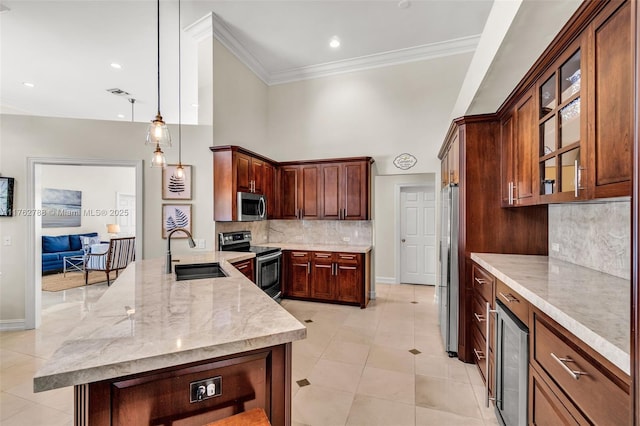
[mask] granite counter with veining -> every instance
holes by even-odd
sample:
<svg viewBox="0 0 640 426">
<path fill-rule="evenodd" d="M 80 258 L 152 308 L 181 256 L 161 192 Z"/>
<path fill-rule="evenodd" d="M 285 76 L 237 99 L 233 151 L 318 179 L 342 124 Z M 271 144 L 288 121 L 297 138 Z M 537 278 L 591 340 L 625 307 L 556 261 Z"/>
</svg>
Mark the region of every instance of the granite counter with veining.
<svg viewBox="0 0 640 426">
<path fill-rule="evenodd" d="M 606 358 L 626 373 L 630 374 L 630 281 L 577 265 L 545 256 L 472 253 L 470 258 L 484 268 L 558 323 Z"/>
<path fill-rule="evenodd" d="M 291 342 L 306 338 L 306 327 L 269 297 L 229 263 L 254 257 L 254 253 L 215 252 L 193 256 L 174 256 L 174 261 L 184 264 L 218 262 L 229 277 L 180 281 L 176 281 L 174 274 L 164 274 L 164 258 L 136 261 L 127 267 L 47 362 L 39 369 L 34 378 L 34 388 L 36 392 L 99 381 L 243 352 Z"/>
</svg>

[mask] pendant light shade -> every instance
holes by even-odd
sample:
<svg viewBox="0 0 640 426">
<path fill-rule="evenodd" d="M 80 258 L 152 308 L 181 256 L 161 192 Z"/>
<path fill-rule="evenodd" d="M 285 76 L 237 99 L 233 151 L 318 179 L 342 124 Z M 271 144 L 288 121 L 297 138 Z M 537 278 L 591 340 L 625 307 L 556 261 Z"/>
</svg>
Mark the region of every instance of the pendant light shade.
<svg viewBox="0 0 640 426">
<path fill-rule="evenodd" d="M 147 130 L 146 141 L 146 145 L 156 145 L 156 150 L 154 153 L 154 158 L 159 149 L 160 146 L 171 146 L 171 136 L 169 130 L 160 113 L 160 0 L 157 0 L 157 114 L 154 120 L 152 120 Z"/>
<path fill-rule="evenodd" d="M 151 163 L 151 167 L 156 168 L 164 168 L 166 165 L 166 159 L 164 154 L 159 145 L 156 145 L 156 148 L 153 154 L 152 160 Z"/>
</svg>

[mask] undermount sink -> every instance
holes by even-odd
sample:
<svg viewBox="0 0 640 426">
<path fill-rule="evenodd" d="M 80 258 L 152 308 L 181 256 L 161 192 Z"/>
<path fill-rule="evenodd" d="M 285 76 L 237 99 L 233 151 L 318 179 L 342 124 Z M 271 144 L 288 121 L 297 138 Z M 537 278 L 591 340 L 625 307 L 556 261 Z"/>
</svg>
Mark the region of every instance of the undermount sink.
<svg viewBox="0 0 640 426">
<path fill-rule="evenodd" d="M 176 281 L 189 280 L 212 278 L 229 277 L 219 265 L 219 263 L 203 263 L 201 264 L 187 264 L 175 265 L 174 269 L 176 277 Z"/>
</svg>

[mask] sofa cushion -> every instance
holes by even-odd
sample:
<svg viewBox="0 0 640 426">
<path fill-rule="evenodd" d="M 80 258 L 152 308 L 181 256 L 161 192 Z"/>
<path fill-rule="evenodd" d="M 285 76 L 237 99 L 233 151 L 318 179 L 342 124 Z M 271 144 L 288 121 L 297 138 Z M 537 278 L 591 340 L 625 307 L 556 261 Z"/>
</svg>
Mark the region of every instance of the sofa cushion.
<svg viewBox="0 0 640 426">
<path fill-rule="evenodd" d="M 54 262 L 59 260 L 59 258 L 58 253 L 43 253 L 42 256 L 42 261 L 45 262 Z"/>
<path fill-rule="evenodd" d="M 62 235 L 60 236 L 42 236 L 42 253 L 52 253 L 66 251 L 70 250 L 69 235 Z"/>
<path fill-rule="evenodd" d="M 74 234 L 69 235 L 70 245 L 70 249 L 73 250 L 81 250 L 82 248 L 84 237 L 97 237 L 98 233 L 96 232 L 92 232 L 94 233 Z"/>
</svg>

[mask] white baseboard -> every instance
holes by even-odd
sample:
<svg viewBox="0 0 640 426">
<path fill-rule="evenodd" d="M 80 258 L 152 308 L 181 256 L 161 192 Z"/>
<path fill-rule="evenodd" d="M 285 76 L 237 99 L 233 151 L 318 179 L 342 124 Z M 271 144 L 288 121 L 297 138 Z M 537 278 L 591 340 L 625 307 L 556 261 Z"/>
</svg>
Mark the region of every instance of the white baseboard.
<svg viewBox="0 0 640 426">
<path fill-rule="evenodd" d="M 376 283 L 387 284 L 398 284 L 398 283 L 394 277 L 376 277 L 375 280 Z"/>
<path fill-rule="evenodd" d="M 23 319 L 19 320 L 0 320 L 0 331 L 25 330 L 25 321 L 26 320 Z"/>
</svg>

